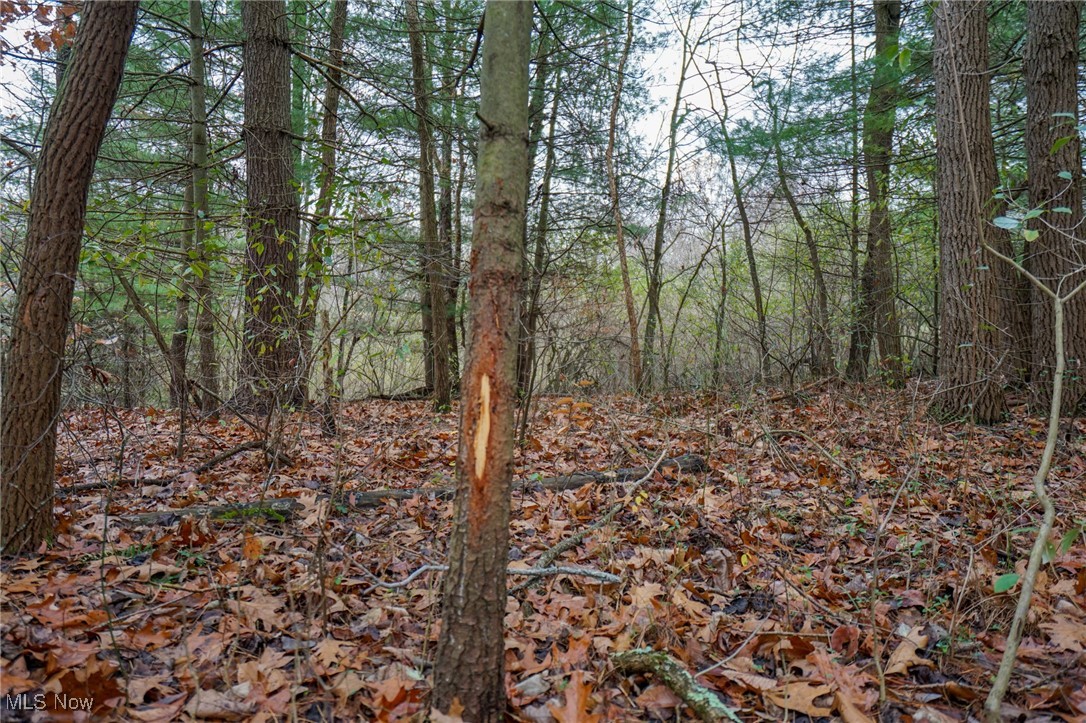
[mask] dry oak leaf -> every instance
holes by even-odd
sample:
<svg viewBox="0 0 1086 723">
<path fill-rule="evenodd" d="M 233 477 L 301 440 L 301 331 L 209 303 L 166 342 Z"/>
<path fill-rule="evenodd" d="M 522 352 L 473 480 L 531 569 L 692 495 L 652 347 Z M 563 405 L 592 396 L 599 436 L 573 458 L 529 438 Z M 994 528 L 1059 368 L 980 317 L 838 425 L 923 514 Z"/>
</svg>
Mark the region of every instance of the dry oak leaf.
<svg viewBox="0 0 1086 723">
<path fill-rule="evenodd" d="M 256 711 L 256 704 L 241 699 L 231 692 L 225 694 L 214 690 L 198 690 L 185 708 L 189 715 L 195 718 L 200 718 L 220 720 L 240 720 L 253 715 Z"/>
<path fill-rule="evenodd" d="M 1043 623 L 1039 626 L 1048 634 L 1051 643 L 1064 651 L 1082 652 L 1086 646 L 1086 626 L 1066 615 L 1054 615 L 1052 622 Z"/>
<path fill-rule="evenodd" d="M 805 681 L 795 681 L 764 693 L 765 697 L 778 706 L 785 709 L 803 713 L 811 717 L 827 717 L 833 714 L 833 708 L 816 705 L 815 700 L 833 692 L 832 687 L 824 684 L 818 685 L 813 685 Z"/>
<path fill-rule="evenodd" d="M 918 651 L 926 646 L 928 642 L 928 636 L 922 634 L 922 626 L 916 626 L 908 633 L 891 655 L 884 674 L 908 673 L 909 668 L 913 666 L 934 667 L 934 662 L 918 655 Z"/>
<path fill-rule="evenodd" d="M 551 713 L 559 723 L 596 723 L 602 716 L 588 712 L 594 704 L 591 698 L 591 686 L 584 681 L 584 671 L 579 670 L 573 672 L 567 685 L 564 690 L 565 704 L 560 708 L 552 704 L 547 704 Z"/>
</svg>

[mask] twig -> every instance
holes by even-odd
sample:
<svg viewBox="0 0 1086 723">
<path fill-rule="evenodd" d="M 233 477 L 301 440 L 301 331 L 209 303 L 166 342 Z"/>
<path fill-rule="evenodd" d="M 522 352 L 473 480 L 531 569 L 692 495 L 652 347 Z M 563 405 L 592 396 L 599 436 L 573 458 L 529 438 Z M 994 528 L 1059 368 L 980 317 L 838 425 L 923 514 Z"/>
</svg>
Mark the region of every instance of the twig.
<svg viewBox="0 0 1086 723">
<path fill-rule="evenodd" d="M 544 569 L 566 551 L 573 548 L 589 535 L 610 523 L 620 510 L 625 507 L 625 503 L 621 502 L 613 505 L 603 517 L 585 529 L 569 537 L 562 540 L 542 553 L 537 564 L 537 569 Z M 653 476 L 666 455 L 666 449 L 643 476 L 632 484 L 627 491 L 627 495 L 638 488 Z M 529 579 L 512 588 L 511 593 L 519 592 L 537 583 L 539 579 Z"/>
</svg>

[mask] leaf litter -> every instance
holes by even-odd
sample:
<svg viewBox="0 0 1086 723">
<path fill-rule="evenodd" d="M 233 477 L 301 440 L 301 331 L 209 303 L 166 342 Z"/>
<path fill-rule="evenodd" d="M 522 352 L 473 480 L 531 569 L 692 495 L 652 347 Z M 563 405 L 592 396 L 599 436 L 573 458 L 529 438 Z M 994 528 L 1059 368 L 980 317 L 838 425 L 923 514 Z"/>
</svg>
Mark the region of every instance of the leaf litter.
<svg viewBox="0 0 1086 723">
<path fill-rule="evenodd" d="M 721 396 L 541 397 L 516 460 L 516 477 L 526 479 L 650 464 L 661 455 L 703 455 L 710 471 L 689 475 L 662 468 L 635 491 L 623 484 L 591 484 L 570 491 L 520 490 L 513 495 L 510 567 L 533 567 L 543 554 L 622 504 L 617 516 L 558 557 L 554 564 L 586 567 L 619 576 L 620 585 L 563 573 L 540 579 L 508 600 L 505 666 L 511 719 L 529 721 L 671 720 L 693 714 L 654 676 L 617 674 L 608 656 L 644 646 L 667 652 L 744 719 L 959 721 L 978 717 L 1001 652 L 1039 511 L 1029 482 L 1043 444 L 1043 420 L 1023 417 L 990 428 L 932 422 L 909 394 L 850 387 L 739 400 Z M 40 554 L 3 562 L 0 572 L 0 686 L 5 720 L 61 719 L 14 708 L 12 695 L 92 697 L 93 710 L 66 712 L 69 720 L 405 720 L 427 716 L 429 664 L 439 632 L 441 576 L 452 503 L 424 495 L 361 510 L 343 502 L 342 492 L 447 487 L 454 484 L 457 412 L 435 413 L 427 403 L 367 401 L 341 405 L 336 439 L 321 437 L 319 422 L 299 413 L 283 419 L 275 461 L 256 443 L 197 474 L 198 464 L 257 437 L 241 420 L 228 416 L 189 420 L 184 459 L 176 459 L 177 412 L 77 410 L 65 417 L 58 460 L 57 539 Z M 1006 712 L 1025 720 L 1079 720 L 1086 715 L 1086 507 L 1082 423 L 1070 421 L 1051 481 L 1060 521 L 1036 593 Z M 181 515 L 186 507 L 242 502 L 293 497 L 298 510 L 288 519 L 256 514 L 222 518 Z M 179 512 L 152 524 L 134 524 L 132 515 L 165 509 Z M 455 709 L 432 719 L 459 721 Z"/>
</svg>

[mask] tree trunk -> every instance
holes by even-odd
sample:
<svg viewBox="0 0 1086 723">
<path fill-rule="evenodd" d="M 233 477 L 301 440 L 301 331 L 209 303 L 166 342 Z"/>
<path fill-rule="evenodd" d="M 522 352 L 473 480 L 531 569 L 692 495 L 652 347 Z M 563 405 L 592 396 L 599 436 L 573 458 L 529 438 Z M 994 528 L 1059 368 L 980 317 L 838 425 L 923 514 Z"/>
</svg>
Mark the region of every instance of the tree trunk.
<svg viewBox="0 0 1086 723">
<path fill-rule="evenodd" d="M 53 522 L 54 465 L 56 446 L 55 425 L 60 411 L 63 362 L 88 195 L 99 147 L 118 91 L 136 19 L 137 1 L 86 3 L 75 41 L 74 55 L 49 116 L 35 178 L 8 355 L 0 411 L 0 489 L 4 503 L 0 507 L 0 553 L 9 554 L 33 550 L 51 535 Z"/>
<path fill-rule="evenodd" d="M 443 93 L 442 111 L 441 150 L 439 167 L 438 216 L 438 242 L 441 249 L 441 263 L 445 274 L 444 285 L 450 378 L 453 387 L 458 384 L 459 372 L 459 355 L 457 337 L 457 291 L 459 283 L 458 250 L 455 243 L 454 216 L 459 210 L 454 203 L 452 170 L 453 166 L 453 146 L 454 134 L 458 132 L 455 119 L 457 93 L 454 74 L 456 34 L 453 27 L 452 7 L 446 2 L 444 6 L 445 22 L 445 31 L 442 35 L 442 78 L 441 82 Z"/>
<path fill-rule="evenodd" d="M 179 294 L 177 300 L 174 329 L 170 342 L 167 358 L 169 369 L 169 393 L 171 406 L 182 408 L 180 417 L 184 418 L 184 408 L 187 404 L 187 359 L 190 319 L 190 301 L 191 285 L 186 275 L 182 273 L 179 276 Z M 190 264 L 189 255 L 192 249 L 195 216 L 193 212 L 193 188 L 190 182 L 185 188 L 184 194 L 182 226 L 178 251 L 183 264 L 182 271 Z"/>
<path fill-rule="evenodd" d="M 299 323 L 300 347 L 306 361 L 313 357 L 313 331 L 326 271 L 324 258 L 331 239 L 330 227 L 332 207 L 336 184 L 335 178 L 342 53 L 347 14 L 347 0 L 335 0 L 332 9 L 328 57 L 328 63 L 320 141 L 321 153 L 318 181 L 319 187 L 313 218 L 309 225 L 308 242 L 304 268 Z M 301 376 L 297 403 L 304 403 L 308 396 L 308 372 L 311 364 L 307 364 Z"/>
<path fill-rule="evenodd" d="M 644 388 L 650 391 L 654 383 L 657 326 L 660 320 L 660 297 L 662 290 L 662 260 L 664 249 L 664 242 L 677 148 L 677 135 L 680 122 L 680 110 L 686 73 L 690 62 L 691 54 L 685 33 L 680 71 L 669 123 L 668 154 L 663 185 L 661 192 L 651 252 L 648 263 L 646 326 L 645 327 L 641 376 Z"/>
<path fill-rule="evenodd" d="M 995 209 L 990 196 L 998 181 L 990 122 L 986 4 L 981 0 L 967 0 L 936 4 L 933 67 L 936 93 L 937 187 L 941 265 L 940 364 L 943 384 L 933 406 L 936 413 L 949 417 L 970 417 L 983 424 L 1000 419 L 1006 408 L 999 372 L 1001 365 L 1000 329 L 1004 321 L 997 287 L 999 276 L 991 266 L 999 262 L 983 250 L 984 245 L 996 246 L 994 230 L 989 223 Z"/>
<path fill-rule="evenodd" d="M 247 177 L 245 327 L 236 401 L 242 406 L 267 411 L 296 398 L 301 364 L 297 321 L 299 201 L 295 184 L 291 126 L 291 81 L 286 6 L 283 0 L 242 0 L 242 24 L 245 40 L 243 67 L 245 82 L 244 105 L 244 133 Z"/>
<path fill-rule="evenodd" d="M 608 143 L 605 156 L 614 222 L 616 229 L 616 239 L 627 319 L 630 333 L 630 380 L 633 390 L 637 391 L 642 388 L 641 354 L 638 336 L 638 321 L 629 272 L 622 209 L 614 158 L 618 116 L 625 77 L 625 69 L 633 42 L 633 7 L 632 0 L 628 0 L 626 10 L 626 34 L 622 52 L 616 74 L 616 87 L 611 104 L 609 120 Z"/>
<path fill-rule="evenodd" d="M 829 328 L 828 294 L 822 272 L 818 248 L 812 230 L 804 217 L 792 192 L 785 169 L 781 144 L 778 111 L 770 98 L 774 148 L 775 152 L 777 173 L 782 193 L 805 240 L 811 266 L 815 294 L 814 317 L 812 321 L 811 346 L 811 373 L 818 378 L 834 374 L 834 357 Z"/>
<path fill-rule="evenodd" d="M 1027 226 L 1038 235 L 1026 247 L 1026 263 L 1031 272 L 1049 288 L 1067 293 L 1081 280 L 1086 261 L 1083 249 L 1083 170 L 1078 121 L 1078 39 L 1081 26 L 1082 2 L 1063 0 L 1027 2 L 1027 38 L 1023 62 L 1027 102 L 1025 145 L 1027 156 L 1030 207 L 1045 210 Z M 1031 371 L 1032 403 L 1038 409 L 1049 408 L 1055 359 L 1053 305 L 1039 290 L 1033 287 L 1030 308 L 1033 339 Z M 1065 350 L 1068 372 L 1064 380 L 1063 409 L 1074 410 L 1086 391 L 1086 295 L 1080 294 L 1065 305 Z"/>
<path fill-rule="evenodd" d="M 861 330 L 862 293 L 861 288 L 859 260 L 860 232 L 859 191 L 860 147 L 859 142 L 859 99 L 856 54 L 856 38 L 855 3 L 850 3 L 850 85 L 852 115 L 851 134 L 850 206 L 849 262 L 850 278 L 850 336 L 845 375 L 848 379 L 861 380 L 866 377 L 870 341 Z"/>
<path fill-rule="evenodd" d="M 872 338 L 878 339 L 879 369 L 891 385 L 900 385 L 904 375 L 899 326 L 896 311 L 896 289 L 888 190 L 900 77 L 897 55 L 901 8 L 901 0 L 874 0 L 876 66 L 867 106 L 863 119 L 863 152 L 867 175 L 869 206 L 867 253 L 861 279 L 861 296 L 857 366 L 852 371 L 852 379 L 866 378 L 866 369 Z"/>
<path fill-rule="evenodd" d="M 198 377 L 201 385 L 206 391 L 199 395 L 202 411 L 210 411 L 217 402 L 214 396 L 219 392 L 218 373 L 214 342 L 214 324 L 210 258 L 206 242 L 207 232 L 210 226 L 208 194 L 208 146 L 206 96 L 206 75 L 204 59 L 204 32 L 201 0 L 189 0 L 190 44 L 190 65 L 191 147 L 193 202 L 193 248 L 196 256 L 193 289 L 197 305 L 196 329 L 199 347 L 199 364 Z"/>
<path fill-rule="evenodd" d="M 533 3 L 492 0 L 486 6 L 482 58 L 479 144 L 470 290 L 471 338 L 462 390 L 457 490 L 449 549 L 449 571 L 445 580 L 441 631 L 434 670 L 434 706 L 446 712 L 458 699 L 464 719 L 478 722 L 504 720 L 503 627 L 506 599 L 506 573 L 514 433 L 518 303 L 524 237 L 528 120 L 528 72 Z"/>
<path fill-rule="evenodd" d="M 418 10 L 417 0 L 406 0 L 406 21 L 408 29 L 412 68 L 413 88 L 419 145 L 420 242 L 424 252 L 424 268 L 431 321 L 433 380 L 433 402 L 437 408 L 447 408 L 451 400 L 451 381 L 449 371 L 448 329 L 445 293 L 446 278 L 441 265 L 442 252 L 439 243 L 434 192 L 432 135 L 429 122 L 430 72 L 427 61 Z"/>
</svg>

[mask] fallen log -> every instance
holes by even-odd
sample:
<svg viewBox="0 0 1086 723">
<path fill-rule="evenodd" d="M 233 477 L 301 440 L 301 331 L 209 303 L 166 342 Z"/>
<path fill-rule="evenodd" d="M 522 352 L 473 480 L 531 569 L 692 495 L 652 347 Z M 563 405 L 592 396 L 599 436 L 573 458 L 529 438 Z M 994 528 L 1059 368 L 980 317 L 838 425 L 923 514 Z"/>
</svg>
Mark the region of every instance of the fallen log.
<svg viewBox="0 0 1086 723">
<path fill-rule="evenodd" d="M 118 517 L 119 521 L 135 525 L 168 524 L 180 517 L 198 516 L 227 521 L 251 519 L 257 517 L 285 520 L 302 505 L 294 498 L 270 498 L 263 501 L 217 506 L 196 506 Z M 632 482 L 650 475 L 652 467 L 636 467 L 600 472 L 590 471 L 560 476 L 514 481 L 513 490 L 519 492 L 544 490 L 565 491 L 579 488 L 591 483 L 602 484 Z M 380 506 L 390 501 L 407 500 L 416 497 L 433 497 L 440 500 L 451 500 L 455 493 L 454 487 L 432 488 L 386 489 L 370 491 L 344 491 L 333 500 L 350 508 L 359 509 Z M 657 470 L 669 477 L 679 473 L 695 473 L 709 470 L 705 459 L 697 455 L 688 454 L 660 461 Z M 262 515 L 261 510 L 271 513 Z"/>
</svg>

